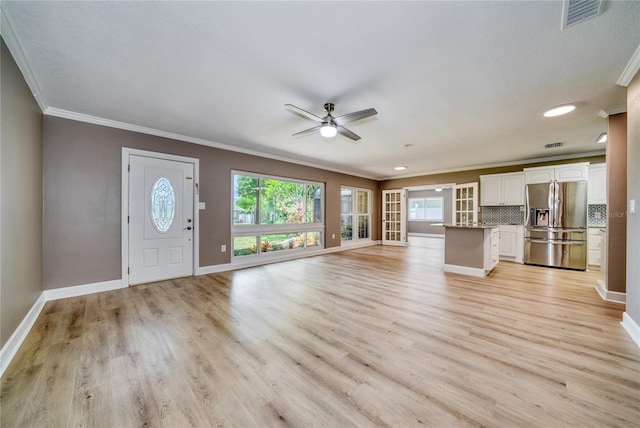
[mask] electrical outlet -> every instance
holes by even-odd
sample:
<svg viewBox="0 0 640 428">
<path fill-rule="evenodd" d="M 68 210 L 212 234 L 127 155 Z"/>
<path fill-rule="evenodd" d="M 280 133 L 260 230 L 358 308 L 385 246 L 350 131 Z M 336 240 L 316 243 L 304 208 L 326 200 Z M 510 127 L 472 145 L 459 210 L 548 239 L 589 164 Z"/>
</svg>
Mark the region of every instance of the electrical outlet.
<svg viewBox="0 0 640 428">
<path fill-rule="evenodd" d="M 226 252 L 226 245 L 222 244 L 224 245 L 221 245 L 221 252 Z"/>
</svg>

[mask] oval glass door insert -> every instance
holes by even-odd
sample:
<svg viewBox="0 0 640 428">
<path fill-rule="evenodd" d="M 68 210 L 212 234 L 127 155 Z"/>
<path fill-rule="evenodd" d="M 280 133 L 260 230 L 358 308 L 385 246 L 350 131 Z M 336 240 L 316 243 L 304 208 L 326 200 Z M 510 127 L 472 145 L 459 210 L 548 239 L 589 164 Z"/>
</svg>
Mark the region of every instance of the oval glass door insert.
<svg viewBox="0 0 640 428">
<path fill-rule="evenodd" d="M 161 176 L 154 183 L 151 190 L 151 216 L 153 225 L 159 232 L 163 233 L 169 230 L 174 220 L 175 208 L 175 193 L 171 184 L 167 178 Z"/>
</svg>

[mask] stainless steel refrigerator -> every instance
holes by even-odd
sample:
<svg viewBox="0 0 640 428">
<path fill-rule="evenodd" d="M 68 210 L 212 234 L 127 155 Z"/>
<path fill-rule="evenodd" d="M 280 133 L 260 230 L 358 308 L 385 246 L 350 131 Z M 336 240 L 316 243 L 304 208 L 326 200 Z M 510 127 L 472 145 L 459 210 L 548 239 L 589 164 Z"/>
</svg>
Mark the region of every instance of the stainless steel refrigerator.
<svg viewBox="0 0 640 428">
<path fill-rule="evenodd" d="M 587 181 L 563 182 L 554 181 L 549 183 L 531 184 L 526 185 L 527 207 L 524 256 L 524 263 L 528 264 L 548 266 L 581 270 L 585 270 L 587 265 Z"/>
</svg>

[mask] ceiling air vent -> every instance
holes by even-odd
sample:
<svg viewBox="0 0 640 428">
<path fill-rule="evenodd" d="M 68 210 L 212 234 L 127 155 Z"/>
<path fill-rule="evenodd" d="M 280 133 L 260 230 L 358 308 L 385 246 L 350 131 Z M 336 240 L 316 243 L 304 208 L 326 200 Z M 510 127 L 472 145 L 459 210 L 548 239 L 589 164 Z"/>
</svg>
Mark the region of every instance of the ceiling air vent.
<svg viewBox="0 0 640 428">
<path fill-rule="evenodd" d="M 555 148 L 560 147 L 565 143 L 561 142 L 555 142 L 557 143 L 553 143 L 547 144 L 545 145 L 545 149 Z"/>
<path fill-rule="evenodd" d="M 563 0 L 563 8 L 561 29 L 565 29 L 571 26 L 598 15 L 604 10 L 604 0 Z"/>
</svg>

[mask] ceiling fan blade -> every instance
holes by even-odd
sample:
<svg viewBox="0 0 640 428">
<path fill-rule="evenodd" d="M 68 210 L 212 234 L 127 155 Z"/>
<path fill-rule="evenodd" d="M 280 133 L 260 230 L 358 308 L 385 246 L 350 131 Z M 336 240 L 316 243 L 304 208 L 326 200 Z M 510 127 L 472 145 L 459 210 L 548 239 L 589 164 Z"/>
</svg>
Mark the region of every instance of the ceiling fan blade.
<svg viewBox="0 0 640 428">
<path fill-rule="evenodd" d="M 321 126 L 322 125 L 319 125 L 296 133 L 291 136 L 297 136 L 304 135 L 315 132 L 320 130 Z"/>
<path fill-rule="evenodd" d="M 338 126 L 337 129 L 338 134 L 342 135 L 355 141 L 357 141 L 361 139 L 362 138 L 348 129 L 342 126 Z"/>
<path fill-rule="evenodd" d="M 343 125 L 347 123 L 366 118 L 377 114 L 377 112 L 374 108 L 365 109 L 360 111 L 354 112 L 347 114 L 334 118 L 334 122 L 338 125 Z"/>
<path fill-rule="evenodd" d="M 309 112 L 293 105 L 291 104 L 285 104 L 285 108 L 293 113 L 297 114 L 305 118 L 312 120 L 312 121 L 321 123 L 324 122 L 324 119 Z"/>
</svg>

